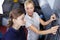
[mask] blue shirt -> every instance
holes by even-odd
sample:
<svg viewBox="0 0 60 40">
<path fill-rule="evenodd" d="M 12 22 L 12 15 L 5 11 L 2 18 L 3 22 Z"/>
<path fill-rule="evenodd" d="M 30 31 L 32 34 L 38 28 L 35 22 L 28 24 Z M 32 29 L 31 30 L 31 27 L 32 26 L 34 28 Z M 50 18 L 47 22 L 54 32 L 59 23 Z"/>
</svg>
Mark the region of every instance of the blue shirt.
<svg viewBox="0 0 60 40">
<path fill-rule="evenodd" d="M 26 40 L 26 38 L 23 28 L 20 28 L 20 30 L 16 30 L 11 27 L 10 29 L 9 27 L 9 29 L 6 33 L 4 37 L 5 40 Z"/>
</svg>

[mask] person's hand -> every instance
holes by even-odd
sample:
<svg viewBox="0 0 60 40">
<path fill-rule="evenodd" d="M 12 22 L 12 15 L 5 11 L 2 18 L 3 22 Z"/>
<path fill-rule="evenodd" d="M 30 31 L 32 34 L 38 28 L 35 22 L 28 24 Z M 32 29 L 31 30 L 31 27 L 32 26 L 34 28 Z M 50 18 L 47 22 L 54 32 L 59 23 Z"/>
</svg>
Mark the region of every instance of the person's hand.
<svg viewBox="0 0 60 40">
<path fill-rule="evenodd" d="M 54 13 L 52 16 L 51 14 L 50 20 L 52 21 L 56 20 L 56 15 Z"/>
<path fill-rule="evenodd" d="M 50 31 L 52 34 L 56 34 L 57 30 L 59 26 L 55 26 L 51 28 Z"/>
</svg>

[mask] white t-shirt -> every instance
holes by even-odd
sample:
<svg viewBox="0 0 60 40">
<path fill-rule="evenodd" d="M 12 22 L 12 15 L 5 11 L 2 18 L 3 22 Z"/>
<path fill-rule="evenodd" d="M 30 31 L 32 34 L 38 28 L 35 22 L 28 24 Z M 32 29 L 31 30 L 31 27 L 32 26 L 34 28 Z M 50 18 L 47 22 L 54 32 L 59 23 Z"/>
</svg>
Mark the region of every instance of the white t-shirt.
<svg viewBox="0 0 60 40">
<path fill-rule="evenodd" d="M 43 5 L 47 4 L 47 0 L 38 0 L 40 7 L 45 6 Z"/>
<path fill-rule="evenodd" d="M 3 14 L 3 10 L 2 5 L 4 1 L 5 0 L 0 0 L 0 14 Z"/>
<path fill-rule="evenodd" d="M 27 14 L 26 13 L 25 18 L 26 24 L 25 25 L 28 31 L 28 35 L 27 40 L 37 40 L 38 38 L 38 34 L 37 34 L 28 28 L 29 27 L 33 24 L 34 26 L 35 27 L 39 30 L 40 29 L 39 24 L 40 24 L 39 19 L 40 18 L 38 14 L 35 12 L 33 14 L 33 18 L 31 17 Z"/>
</svg>

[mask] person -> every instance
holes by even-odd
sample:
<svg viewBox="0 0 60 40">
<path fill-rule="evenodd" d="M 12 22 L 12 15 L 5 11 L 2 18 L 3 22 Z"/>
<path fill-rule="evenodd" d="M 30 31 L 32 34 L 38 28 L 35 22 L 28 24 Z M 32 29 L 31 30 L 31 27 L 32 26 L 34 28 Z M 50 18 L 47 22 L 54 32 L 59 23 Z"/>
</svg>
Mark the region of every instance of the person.
<svg viewBox="0 0 60 40">
<path fill-rule="evenodd" d="M 2 7 L 4 0 L 1 0 L 0 3 L 0 14 L 3 14 L 3 8 Z"/>
<path fill-rule="evenodd" d="M 4 37 L 4 40 L 26 40 L 25 34 L 22 27 L 25 26 L 22 24 L 26 23 L 24 21 L 24 14 L 21 10 L 17 9 L 14 9 L 10 12 L 9 17 L 9 25 L 8 23 L 9 28 Z"/>
<path fill-rule="evenodd" d="M 48 33 L 56 34 L 56 32 L 59 26 L 58 25 L 51 28 L 52 29 L 45 30 L 43 31 L 39 30 L 39 25 L 40 23 L 45 26 L 46 25 L 47 25 L 53 21 L 56 20 L 56 17 L 54 13 L 49 20 L 45 22 L 45 21 L 42 20 L 36 12 L 34 12 L 34 4 L 32 0 L 28 0 L 26 1 L 25 1 L 24 5 L 26 13 L 25 18 L 24 19 L 26 23 L 25 24 L 26 27 L 28 31 L 27 40 L 38 40 L 38 36 L 41 35 L 50 34 Z"/>
</svg>

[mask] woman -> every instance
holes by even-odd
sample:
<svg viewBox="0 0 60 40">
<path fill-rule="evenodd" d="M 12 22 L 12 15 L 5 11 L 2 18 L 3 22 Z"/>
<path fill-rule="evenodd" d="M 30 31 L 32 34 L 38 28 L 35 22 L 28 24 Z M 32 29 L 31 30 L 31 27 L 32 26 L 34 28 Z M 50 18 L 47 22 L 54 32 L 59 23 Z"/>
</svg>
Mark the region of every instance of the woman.
<svg viewBox="0 0 60 40">
<path fill-rule="evenodd" d="M 9 28 L 4 37 L 4 40 L 26 40 L 25 34 L 22 27 L 23 27 L 24 23 L 25 23 L 24 20 L 24 14 L 21 10 L 17 9 L 15 9 L 11 11 L 9 16 L 10 20 L 9 18 L 9 25 L 8 23 Z"/>
<path fill-rule="evenodd" d="M 27 40 L 38 40 L 38 36 L 40 35 L 51 34 L 49 33 L 56 34 L 56 32 L 58 28 L 58 26 L 55 26 L 50 29 L 46 30 L 43 31 L 39 30 L 39 25 L 40 23 L 45 26 L 46 25 L 47 25 L 53 21 L 56 20 L 56 17 L 54 13 L 49 20 L 45 22 L 45 21 L 42 20 L 36 12 L 34 12 L 34 3 L 30 0 L 26 0 L 28 1 L 25 1 L 24 5 L 26 13 L 25 18 L 26 24 L 25 22 L 26 29 L 27 27 L 28 33 Z"/>
</svg>

